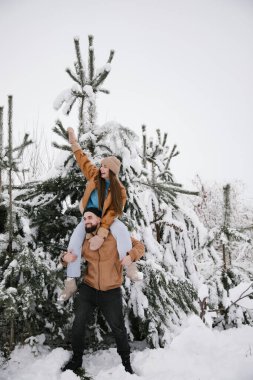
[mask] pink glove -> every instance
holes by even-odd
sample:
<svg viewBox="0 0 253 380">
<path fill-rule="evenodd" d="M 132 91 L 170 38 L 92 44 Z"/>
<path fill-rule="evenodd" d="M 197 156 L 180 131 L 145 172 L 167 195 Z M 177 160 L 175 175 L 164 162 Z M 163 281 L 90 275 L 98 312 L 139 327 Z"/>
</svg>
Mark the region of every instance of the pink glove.
<svg viewBox="0 0 253 380">
<path fill-rule="evenodd" d="M 77 139 L 74 131 L 73 128 L 69 127 L 70 128 L 67 128 L 69 143 L 72 144 L 76 143 L 77 141 Z"/>
<path fill-rule="evenodd" d="M 90 249 L 93 250 L 98 250 L 102 245 L 104 241 L 104 238 L 101 237 L 97 235 L 96 235 L 89 240 L 90 244 Z"/>
</svg>

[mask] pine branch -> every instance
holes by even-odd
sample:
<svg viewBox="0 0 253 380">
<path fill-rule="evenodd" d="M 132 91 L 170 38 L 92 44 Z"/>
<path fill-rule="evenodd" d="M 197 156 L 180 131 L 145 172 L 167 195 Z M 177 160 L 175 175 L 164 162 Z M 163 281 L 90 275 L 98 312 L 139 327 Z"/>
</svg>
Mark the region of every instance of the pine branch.
<svg viewBox="0 0 253 380">
<path fill-rule="evenodd" d="M 159 145 L 156 145 L 155 149 L 152 154 L 151 156 L 153 159 L 158 156 L 161 152 L 161 149 Z"/>
<path fill-rule="evenodd" d="M 179 232 L 183 232 L 183 229 L 181 227 L 174 225 L 176 224 L 166 222 L 166 224 L 165 222 L 166 226 L 172 227 L 175 231 Z"/>
<path fill-rule="evenodd" d="M 89 79 L 90 83 L 91 83 L 94 77 L 94 65 L 95 59 L 94 55 L 93 40 L 93 35 L 89 35 L 88 37 L 89 41 L 89 67 L 88 65 L 89 71 Z"/>
<path fill-rule="evenodd" d="M 14 171 L 20 183 L 22 183 L 22 178 L 20 174 L 20 170 L 15 171 L 14 169 Z M 24 180 L 24 176 L 25 172 L 29 172 L 29 169 L 23 169 L 22 171 L 23 177 Z"/>
<path fill-rule="evenodd" d="M 71 78 L 72 79 L 81 86 L 81 83 L 72 72 L 70 68 L 67 68 L 66 71 Z"/>
<path fill-rule="evenodd" d="M 157 176 L 157 178 L 164 177 L 165 177 L 167 173 L 171 179 L 173 178 L 172 174 L 169 170 L 165 170 L 163 173 L 159 173 Z"/>
<path fill-rule="evenodd" d="M 75 61 L 74 64 L 75 69 L 76 73 L 76 74 L 79 78 L 80 75 L 78 62 Z M 80 81 L 80 85 L 81 87 L 81 83 Z"/>
<path fill-rule="evenodd" d="M 80 94 L 79 96 L 76 92 L 75 94 L 75 97 L 70 105 L 68 105 L 68 109 L 66 113 L 66 115 L 70 115 L 69 114 L 71 111 L 78 97 L 82 97 L 84 96 Z"/>
<path fill-rule="evenodd" d="M 174 145 L 168 159 L 166 164 L 165 169 L 166 170 L 169 168 L 170 162 L 172 158 L 173 157 L 174 157 L 179 154 L 179 152 L 175 152 L 175 151 L 177 147 L 177 145 Z"/>
<path fill-rule="evenodd" d="M 68 134 L 66 130 L 63 126 L 61 121 L 58 118 L 58 121 L 57 119 L 55 123 L 56 125 L 55 127 L 54 125 L 53 132 L 54 132 L 65 139 L 68 140 Z"/>
<path fill-rule="evenodd" d="M 139 206 L 138 201 L 136 198 L 137 197 L 133 197 L 132 203 L 135 210 L 136 210 L 136 215 L 137 221 L 140 225 L 140 220 L 142 220 L 143 221 L 145 226 L 149 225 L 148 224 L 144 214 L 142 210 Z"/>
<path fill-rule="evenodd" d="M 20 157 L 22 154 L 25 147 L 33 143 L 33 141 L 32 140 L 25 142 L 25 145 L 23 146 L 24 143 L 23 143 L 17 147 L 16 147 L 12 149 L 12 153 L 16 152 L 21 150 L 21 154 L 19 151 L 17 158 L 21 158 Z M 7 148 L 6 151 L 7 155 L 9 152 L 9 148 Z M 29 136 L 28 134 L 27 136 Z"/>
<path fill-rule="evenodd" d="M 98 91 L 106 94 L 110 94 L 110 91 L 105 89 L 101 89 L 101 87 Z"/>
<path fill-rule="evenodd" d="M 157 129 L 156 131 L 158 139 L 159 144 L 161 144 L 161 133 L 160 129 Z"/>
<path fill-rule="evenodd" d="M 19 152 L 17 158 L 20 158 L 23 153 L 25 148 L 34 142 L 32 140 L 28 140 L 29 136 L 30 135 L 26 133 L 24 137 L 23 143 L 18 147 L 14 149 L 13 148 L 13 152 L 19 150 Z"/>
<path fill-rule="evenodd" d="M 76 90 L 72 90 L 72 95 L 73 95 L 77 98 L 82 98 L 87 97 L 87 94 L 86 93 L 82 93 L 82 92 Z"/>
<path fill-rule="evenodd" d="M 211 309 L 208 311 L 213 312 L 217 312 L 228 313 L 229 309 L 234 305 L 237 305 L 237 302 L 251 295 L 253 295 L 253 290 L 251 293 L 247 294 L 245 294 L 252 286 L 252 284 L 250 284 L 248 288 L 243 292 L 241 294 L 238 299 L 237 299 L 230 304 L 227 308 Z M 216 326 L 223 320 L 221 319 L 217 321 L 213 326 Z M 247 308 L 249 307 L 241 306 L 244 308 L 250 310 L 252 310 L 252 308 Z"/>
<path fill-rule="evenodd" d="M 78 66 L 78 70 L 81 84 L 82 88 L 83 88 L 86 82 L 85 73 L 82 62 L 81 54 L 80 49 L 79 39 L 77 38 L 75 38 L 74 41 L 76 53 L 77 60 Z"/>
<path fill-rule="evenodd" d="M 92 82 L 92 87 L 97 87 L 104 82 L 104 81 L 109 74 L 110 71 L 109 71 L 105 69 L 103 72 L 97 75 Z M 107 62 L 107 63 L 111 63 L 112 60 L 114 55 L 114 50 L 112 50 L 111 49 L 109 58 Z"/>
<path fill-rule="evenodd" d="M 66 166 L 71 159 L 72 158 L 74 157 L 72 155 L 68 155 L 70 156 L 64 161 L 64 167 L 66 167 Z"/>
<path fill-rule="evenodd" d="M 252 230 L 253 228 L 253 224 L 251 225 L 246 227 L 240 228 L 238 228 L 238 231 L 241 232 L 248 230 Z"/>
<path fill-rule="evenodd" d="M 182 184 L 174 182 L 170 182 L 172 183 L 168 183 L 173 186 L 182 188 Z M 157 182 L 157 186 L 160 186 L 160 184 L 161 183 Z M 162 184 L 161 184 L 162 186 L 164 185 Z"/>
<path fill-rule="evenodd" d="M 175 191 L 179 193 L 191 195 L 198 196 L 199 194 L 199 192 L 191 191 L 180 189 L 176 189 Z"/>
<path fill-rule="evenodd" d="M 162 146 L 164 147 L 166 143 L 168 134 L 166 132 L 164 135 Z"/>
<path fill-rule="evenodd" d="M 4 169 L 4 170 L 8 168 L 8 150 L 6 149 L 5 153 L 2 159 L 2 161 L 0 161 L 0 168 Z"/>
<path fill-rule="evenodd" d="M 150 156 L 147 156 L 146 160 L 150 163 L 152 164 L 153 168 L 156 167 L 157 167 L 160 172 L 160 166 L 157 164 L 156 159 Z M 165 173 L 171 173 L 169 172 L 168 167 L 166 170 L 167 165 L 165 165 L 165 171 L 166 172 L 160 173 L 156 176 L 158 177 L 159 176 L 163 176 L 164 174 Z M 172 177 L 172 175 L 170 174 L 171 179 Z M 142 159 L 143 161 L 143 158 Z"/>
<path fill-rule="evenodd" d="M 16 162 L 14 161 L 13 161 L 11 170 L 16 173 L 20 171 L 18 167 Z"/>
<path fill-rule="evenodd" d="M 86 98 L 82 97 L 80 106 L 79 107 L 78 115 L 79 121 L 78 135 L 78 139 L 79 139 L 81 135 L 85 133 L 84 126 L 84 114 L 83 109 L 84 111 L 84 105 L 85 99 Z"/>
<path fill-rule="evenodd" d="M 40 181 L 36 180 L 33 180 L 35 181 L 32 181 L 26 184 L 26 189 L 33 189 L 35 185 L 36 186 L 40 184 Z M 13 188 L 18 190 L 22 190 L 23 189 L 23 185 L 14 185 Z M 18 196 L 14 199 L 19 199 L 19 196 Z"/>
<path fill-rule="evenodd" d="M 170 203 L 174 205 L 174 204 L 176 197 L 176 192 L 172 190 L 167 191 L 167 190 L 162 189 L 158 187 L 156 187 L 153 189 L 156 194 L 157 194 L 160 199 L 164 199 L 165 201 Z"/>
<path fill-rule="evenodd" d="M 175 200 L 177 195 L 176 196 L 176 191 L 173 190 L 175 189 L 170 189 L 168 190 L 162 189 L 158 187 L 155 187 L 154 190 L 159 196 L 160 198 L 166 200 L 166 202 L 168 197 L 171 204 L 174 204 Z"/>
<path fill-rule="evenodd" d="M 161 190 L 169 192 L 173 192 L 185 194 L 194 195 L 199 195 L 199 192 L 190 191 L 182 189 L 178 189 L 183 185 L 177 183 L 173 183 L 169 184 L 172 186 L 161 185 L 163 184 L 150 183 L 146 183 L 142 181 L 136 180 L 132 181 L 137 183 L 145 185 L 152 188 L 157 188 Z M 175 186 L 175 188 L 171 187 L 174 186 Z"/>
<path fill-rule="evenodd" d="M 198 196 L 200 194 L 198 193 L 200 192 L 196 191 L 182 190 L 178 189 L 177 188 L 176 192 L 179 193 L 185 194 Z"/>
<path fill-rule="evenodd" d="M 148 158 L 146 158 L 148 162 L 149 162 L 158 167 L 159 169 L 159 166 L 156 161 L 153 157 L 153 155 L 151 156 L 145 156 Z"/>
<path fill-rule="evenodd" d="M 96 147 L 103 148 L 107 150 L 108 152 L 112 154 L 113 153 L 111 149 L 107 146 L 102 144 L 96 144 Z"/>
<path fill-rule="evenodd" d="M 67 151 L 71 151 L 71 147 L 68 145 L 59 145 L 58 143 L 54 142 L 52 144 L 53 148 L 54 147 L 61 150 Z"/>
<path fill-rule="evenodd" d="M 164 216 L 164 214 L 162 215 L 160 217 L 160 215 L 155 219 L 151 220 L 150 223 L 150 224 L 154 224 L 160 222 L 161 222 L 161 221 Z"/>
<path fill-rule="evenodd" d="M 110 51 L 110 55 L 108 59 L 107 63 L 111 63 L 114 56 L 115 52 L 116 51 L 112 50 Z"/>
<path fill-rule="evenodd" d="M 235 304 L 239 301 L 253 294 L 253 290 L 250 294 L 245 294 L 251 287 L 252 289 L 253 284 L 250 284 L 246 290 L 245 288 L 245 292 L 244 290 L 239 297 L 239 298 L 229 305 L 229 307 L 233 306 Z"/>
</svg>

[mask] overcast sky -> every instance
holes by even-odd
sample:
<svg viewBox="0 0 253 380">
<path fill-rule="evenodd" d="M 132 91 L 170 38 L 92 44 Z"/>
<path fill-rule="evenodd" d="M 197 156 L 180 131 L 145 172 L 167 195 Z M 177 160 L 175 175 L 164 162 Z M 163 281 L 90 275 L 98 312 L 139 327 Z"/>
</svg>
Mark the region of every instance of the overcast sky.
<svg viewBox="0 0 253 380">
<path fill-rule="evenodd" d="M 73 84 L 64 70 L 68 66 L 72 66 L 74 58 L 73 38 L 79 35 L 84 60 L 87 56 L 88 34 L 93 34 L 95 39 L 95 51 L 97 68 L 104 65 L 112 48 L 116 51 L 111 72 L 104 86 L 111 91 L 110 95 L 99 94 L 98 105 L 98 122 L 102 124 L 107 121 L 114 120 L 137 131 L 141 131 L 141 125 L 146 124 L 150 136 L 158 128 L 168 133 L 170 145 L 176 143 L 181 153 L 174 161 L 172 167 L 177 180 L 189 187 L 190 180 L 198 173 L 204 180 L 228 181 L 241 180 L 247 185 L 246 195 L 253 199 L 253 148 L 253 0 L 247 0 L 52 0 L 0 0 L 0 105 L 7 106 L 7 95 L 14 94 L 14 122 L 16 139 L 26 130 L 31 131 L 36 127 L 52 137 L 51 129 L 55 119 L 62 115 L 53 109 L 53 101 L 62 90 Z"/>
</svg>

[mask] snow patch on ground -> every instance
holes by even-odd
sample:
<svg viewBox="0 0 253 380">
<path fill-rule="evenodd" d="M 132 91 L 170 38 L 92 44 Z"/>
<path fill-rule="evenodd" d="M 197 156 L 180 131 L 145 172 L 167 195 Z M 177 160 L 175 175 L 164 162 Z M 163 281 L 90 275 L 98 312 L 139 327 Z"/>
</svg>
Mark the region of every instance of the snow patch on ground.
<svg viewBox="0 0 253 380">
<path fill-rule="evenodd" d="M 151 350 L 147 348 L 142 351 L 134 351 L 131 355 L 132 365 L 137 375 L 131 375 L 125 372 L 115 348 L 98 351 L 92 354 L 83 355 L 83 365 L 89 374 L 93 376 L 94 380 L 142 380 L 229 380 L 252 380 L 253 376 L 253 328 L 249 326 L 223 331 L 212 330 L 206 327 L 198 317 L 191 315 L 183 327 L 180 334 L 176 336 L 168 347 Z M 32 354 L 29 345 L 15 349 L 8 364 L 0 368 L 0 380 L 78 380 L 77 376 L 70 371 L 61 374 L 60 368 L 63 364 L 70 357 L 70 353 L 60 347 L 50 352 L 46 347 L 40 347 L 40 354 L 36 357 Z"/>
</svg>

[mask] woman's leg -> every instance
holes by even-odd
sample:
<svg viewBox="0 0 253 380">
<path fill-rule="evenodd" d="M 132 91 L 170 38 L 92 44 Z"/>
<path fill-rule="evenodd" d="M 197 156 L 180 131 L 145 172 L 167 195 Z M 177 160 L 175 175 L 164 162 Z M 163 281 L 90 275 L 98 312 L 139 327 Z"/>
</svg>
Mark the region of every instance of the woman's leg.
<svg viewBox="0 0 253 380">
<path fill-rule="evenodd" d="M 117 248 L 119 255 L 120 259 L 121 259 L 126 256 L 127 252 L 131 250 L 132 248 L 132 243 L 129 231 L 128 230 L 124 223 L 117 219 L 115 219 L 110 228 L 110 230 L 115 239 L 117 243 Z"/>
<path fill-rule="evenodd" d="M 80 277 L 81 273 L 80 269 L 81 265 L 81 259 L 82 247 L 84 239 L 86 234 L 85 231 L 85 226 L 84 224 L 83 219 L 81 221 L 74 230 L 70 238 L 69 244 L 68 247 L 68 251 L 70 251 L 77 256 L 77 259 L 73 262 L 69 263 L 67 267 L 67 277 Z"/>
</svg>

